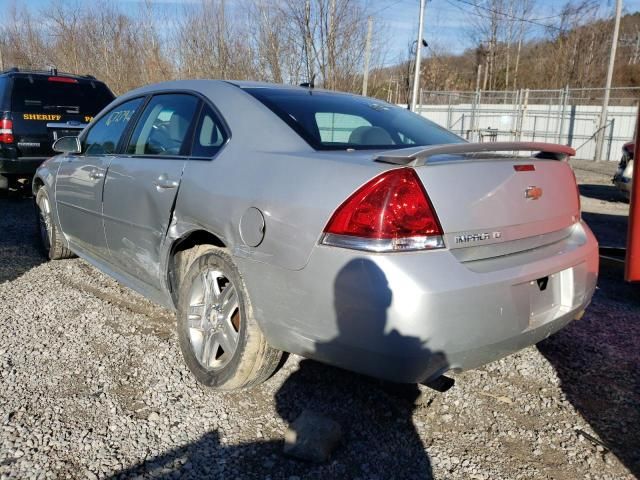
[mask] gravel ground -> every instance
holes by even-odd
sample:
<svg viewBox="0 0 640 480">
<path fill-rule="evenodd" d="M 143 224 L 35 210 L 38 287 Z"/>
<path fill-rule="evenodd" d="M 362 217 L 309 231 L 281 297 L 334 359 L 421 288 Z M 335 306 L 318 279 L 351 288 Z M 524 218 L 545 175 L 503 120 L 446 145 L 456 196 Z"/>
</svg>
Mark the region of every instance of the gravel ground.
<svg viewBox="0 0 640 480">
<path fill-rule="evenodd" d="M 603 271 L 600 287 L 585 317 L 538 345 L 474 371 L 456 375 L 456 386 L 443 395 L 426 389 L 398 388 L 293 356 L 273 378 L 254 390 L 219 394 L 197 385 L 181 361 L 171 313 L 146 301 L 78 259 L 46 263 L 37 251 L 31 201 L 0 198 L 0 478 L 140 478 L 383 479 L 435 478 L 440 479 L 625 479 L 640 475 L 640 300 L 637 288 L 622 283 L 619 271 Z M 287 426 L 305 407 L 323 413 L 342 423 L 345 439 L 329 463 L 319 466 L 282 457 L 282 437 Z M 587 167 L 575 167 L 583 186 L 585 216 L 597 220 L 596 234 L 622 243 L 619 225 L 627 209 L 607 187 L 609 173 Z"/>
</svg>

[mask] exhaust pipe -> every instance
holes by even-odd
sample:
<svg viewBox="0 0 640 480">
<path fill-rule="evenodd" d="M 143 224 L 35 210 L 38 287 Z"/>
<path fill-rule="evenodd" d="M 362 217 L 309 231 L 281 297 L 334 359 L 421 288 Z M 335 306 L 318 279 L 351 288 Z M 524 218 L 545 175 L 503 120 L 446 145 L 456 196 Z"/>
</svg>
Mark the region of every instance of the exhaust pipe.
<svg viewBox="0 0 640 480">
<path fill-rule="evenodd" d="M 456 381 L 452 378 L 443 375 L 435 378 L 422 384 L 426 386 L 441 393 L 443 393 L 447 391 L 454 386 L 455 382 Z"/>
</svg>

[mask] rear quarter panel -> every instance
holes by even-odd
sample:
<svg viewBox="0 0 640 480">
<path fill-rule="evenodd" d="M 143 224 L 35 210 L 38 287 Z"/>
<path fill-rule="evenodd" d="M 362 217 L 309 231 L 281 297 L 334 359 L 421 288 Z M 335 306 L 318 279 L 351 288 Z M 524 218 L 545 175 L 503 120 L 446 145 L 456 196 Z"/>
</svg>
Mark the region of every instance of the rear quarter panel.
<svg viewBox="0 0 640 480">
<path fill-rule="evenodd" d="M 389 166 L 371 162 L 371 153 L 353 155 L 353 163 L 337 160 L 336 155 L 317 153 L 275 115 L 255 99 L 238 88 L 228 84 L 222 84 L 204 92 L 221 112 L 231 131 L 231 140 L 213 160 L 189 160 L 184 172 L 175 211 L 175 221 L 169 234 L 177 238 L 189 231 L 202 228 L 221 237 L 234 255 L 265 262 L 287 269 L 298 270 L 303 268 L 326 223 L 335 209 L 359 186 Z M 241 216 L 251 207 L 259 208 L 265 219 L 265 233 L 263 242 L 255 248 L 247 247 L 240 238 L 239 227 Z"/>
</svg>

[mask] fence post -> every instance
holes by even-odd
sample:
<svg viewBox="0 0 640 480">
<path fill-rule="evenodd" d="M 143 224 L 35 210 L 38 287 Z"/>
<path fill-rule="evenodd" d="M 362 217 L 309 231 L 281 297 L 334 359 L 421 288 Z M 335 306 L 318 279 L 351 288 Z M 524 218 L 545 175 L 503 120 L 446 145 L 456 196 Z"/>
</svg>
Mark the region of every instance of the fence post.
<svg viewBox="0 0 640 480">
<path fill-rule="evenodd" d="M 481 95 L 481 91 L 478 89 L 476 89 L 473 100 L 472 107 L 470 126 L 470 136 L 469 140 L 473 142 L 476 138 L 477 123 L 477 109 L 479 105 Z"/>
<path fill-rule="evenodd" d="M 615 127 L 615 118 L 612 118 L 609 123 L 609 129 L 608 144 L 606 160 L 609 161 L 611 158 L 611 152 L 613 140 L 614 131 Z"/>
<path fill-rule="evenodd" d="M 452 117 L 452 110 L 451 93 L 448 93 L 448 102 L 447 121 L 447 129 L 451 129 Z"/>
<path fill-rule="evenodd" d="M 548 97 L 547 102 L 548 100 L 547 113 L 546 120 L 544 130 L 544 135 L 543 139 L 548 142 L 549 140 L 550 128 L 550 121 L 552 114 L 552 99 Z"/>
<path fill-rule="evenodd" d="M 521 103 L 521 109 L 519 121 L 519 126 L 517 136 L 518 141 L 521 141 L 522 137 L 522 132 L 524 127 L 524 123 L 526 116 L 528 107 L 529 89 L 524 90 L 524 97 Z"/>
<path fill-rule="evenodd" d="M 512 119 L 511 124 L 511 141 L 515 141 L 517 138 L 518 123 L 520 114 L 520 105 L 521 101 L 522 89 L 518 89 L 517 91 L 514 91 L 515 95 L 513 107 Z"/>
<path fill-rule="evenodd" d="M 557 143 L 562 143 L 562 138 L 564 131 L 565 118 L 568 99 L 569 93 L 569 89 L 568 84 L 562 91 L 561 108 L 560 117 L 560 121 L 558 133 L 558 138 Z"/>
</svg>

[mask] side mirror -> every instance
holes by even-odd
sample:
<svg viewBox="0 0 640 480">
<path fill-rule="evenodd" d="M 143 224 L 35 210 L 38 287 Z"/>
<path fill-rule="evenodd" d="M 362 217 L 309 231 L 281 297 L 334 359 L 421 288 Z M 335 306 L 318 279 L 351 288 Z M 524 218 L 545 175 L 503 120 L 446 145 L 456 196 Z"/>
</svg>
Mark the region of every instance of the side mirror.
<svg viewBox="0 0 640 480">
<path fill-rule="evenodd" d="M 54 142 L 52 147 L 55 152 L 62 153 L 81 153 L 81 147 L 79 138 L 76 136 L 66 136 L 58 139 Z"/>
</svg>

